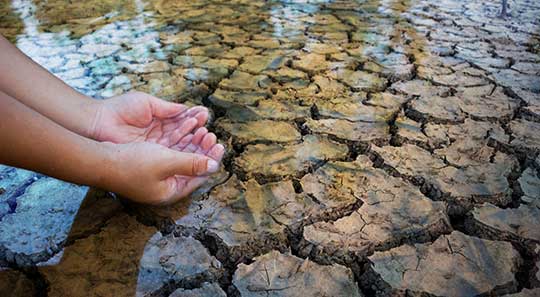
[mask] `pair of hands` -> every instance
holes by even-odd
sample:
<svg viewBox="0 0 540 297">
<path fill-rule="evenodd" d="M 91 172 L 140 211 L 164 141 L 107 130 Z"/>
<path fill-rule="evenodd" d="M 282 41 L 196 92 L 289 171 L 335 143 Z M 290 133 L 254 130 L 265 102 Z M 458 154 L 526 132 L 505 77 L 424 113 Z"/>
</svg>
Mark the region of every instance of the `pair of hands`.
<svg viewBox="0 0 540 297">
<path fill-rule="evenodd" d="M 217 138 L 204 127 L 209 117 L 208 110 L 202 106 L 191 107 L 162 100 L 148 94 L 139 92 L 132 92 L 98 102 L 95 117 L 89 133 L 90 137 L 108 146 L 108 151 L 114 151 L 117 167 L 113 169 L 115 178 L 109 188 L 113 189 L 135 201 L 153 204 L 169 204 L 187 196 L 209 179 L 208 174 L 218 171 L 225 147 L 217 143 Z"/>
</svg>

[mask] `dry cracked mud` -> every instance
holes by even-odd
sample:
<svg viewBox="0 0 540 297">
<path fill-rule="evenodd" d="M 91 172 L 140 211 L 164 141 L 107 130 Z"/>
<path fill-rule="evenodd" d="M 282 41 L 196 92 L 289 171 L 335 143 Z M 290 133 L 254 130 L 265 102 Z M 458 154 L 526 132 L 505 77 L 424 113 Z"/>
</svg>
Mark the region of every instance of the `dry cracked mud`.
<svg viewBox="0 0 540 297">
<path fill-rule="evenodd" d="M 164 0 L 46 1 L 17 0 L 0 2 L 0 32 L 34 60 L 80 92 L 101 99 L 137 89 L 172 101 L 209 107 L 212 115 L 208 126 L 228 148 L 222 169 L 190 197 L 166 208 L 137 205 L 111 193 L 66 183 L 22 169 L 0 166 L 0 295 L 20 296 L 438 296 L 538 296 L 540 288 L 540 26 L 540 4 L 533 0 L 510 0 L 509 16 L 500 18 L 501 1 L 415 0 L 368 1 L 168 1 Z"/>
</svg>

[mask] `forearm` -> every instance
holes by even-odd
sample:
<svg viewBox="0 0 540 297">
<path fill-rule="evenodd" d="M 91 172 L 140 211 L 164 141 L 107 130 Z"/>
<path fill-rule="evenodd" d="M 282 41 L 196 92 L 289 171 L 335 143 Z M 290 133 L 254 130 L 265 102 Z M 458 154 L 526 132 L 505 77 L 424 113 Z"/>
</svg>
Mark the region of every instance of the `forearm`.
<svg viewBox="0 0 540 297">
<path fill-rule="evenodd" d="M 4 38 L 0 35 L 0 80 L 0 90 L 62 126 L 76 133 L 90 138 L 93 130 L 95 114 L 100 103 L 76 91 L 33 61 Z"/>
<path fill-rule="evenodd" d="M 109 178 L 108 174 L 111 172 L 112 158 L 106 144 L 97 142 L 83 137 L 60 126 L 4 93 L 0 92 L 0 146 L 0 163 L 40 172 L 66 181 L 100 187 L 107 187 L 106 182 Z"/>
</svg>

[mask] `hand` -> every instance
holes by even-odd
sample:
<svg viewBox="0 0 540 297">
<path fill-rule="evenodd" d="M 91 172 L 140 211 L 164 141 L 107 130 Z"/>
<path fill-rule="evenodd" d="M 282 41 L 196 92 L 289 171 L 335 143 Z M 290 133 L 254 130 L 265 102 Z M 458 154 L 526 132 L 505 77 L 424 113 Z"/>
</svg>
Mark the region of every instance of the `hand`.
<svg viewBox="0 0 540 297">
<path fill-rule="evenodd" d="M 168 102 L 142 92 L 132 92 L 101 101 L 98 105 L 92 130 L 90 134 L 92 138 L 98 141 L 107 141 L 115 143 L 147 142 L 156 143 L 169 147 L 174 145 L 181 139 L 196 128 L 204 126 L 208 118 L 208 111 L 203 105 L 190 108 L 184 105 Z"/>
<path fill-rule="evenodd" d="M 188 134 L 174 146 L 170 148 L 172 149 L 186 153 L 192 153 L 204 155 L 211 158 L 220 163 L 223 157 L 225 150 L 222 144 L 216 144 L 217 137 L 212 133 L 208 133 L 205 127 L 201 127 L 193 134 Z M 192 192 L 200 186 L 208 181 L 209 176 L 197 177 L 191 176 L 177 175 L 176 177 L 178 185 L 184 185 L 185 191 L 184 196 L 188 196 Z"/>
<path fill-rule="evenodd" d="M 104 182 L 104 187 L 112 190 L 137 202 L 153 204 L 170 204 L 188 195 L 208 179 L 207 175 L 217 171 L 224 152 L 223 146 L 216 143 L 215 135 L 207 132 L 205 128 L 201 128 L 194 134 L 189 134 L 182 138 L 175 146 L 175 150 L 154 143 L 144 142 L 138 142 L 123 144 L 103 143 L 109 152 L 112 167 Z M 195 150 L 192 153 L 183 152 Z"/>
</svg>

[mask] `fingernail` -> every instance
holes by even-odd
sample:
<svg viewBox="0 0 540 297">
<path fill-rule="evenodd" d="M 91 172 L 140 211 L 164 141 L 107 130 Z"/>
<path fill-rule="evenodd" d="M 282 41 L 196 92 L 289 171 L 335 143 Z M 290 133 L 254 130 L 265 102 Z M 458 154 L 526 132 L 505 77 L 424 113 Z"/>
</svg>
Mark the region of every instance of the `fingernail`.
<svg viewBox="0 0 540 297">
<path fill-rule="evenodd" d="M 219 169 L 219 163 L 213 160 L 208 160 L 207 163 L 207 172 L 210 173 L 214 173 L 218 171 Z"/>
</svg>

